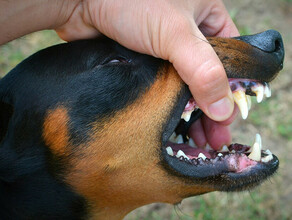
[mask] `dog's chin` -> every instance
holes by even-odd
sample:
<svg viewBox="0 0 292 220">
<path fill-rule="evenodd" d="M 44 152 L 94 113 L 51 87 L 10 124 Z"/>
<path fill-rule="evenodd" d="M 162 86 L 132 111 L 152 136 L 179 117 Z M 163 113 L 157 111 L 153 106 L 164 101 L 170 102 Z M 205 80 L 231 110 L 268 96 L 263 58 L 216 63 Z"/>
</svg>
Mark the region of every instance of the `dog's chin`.
<svg viewBox="0 0 292 220">
<path fill-rule="evenodd" d="M 202 111 L 196 106 L 194 99 L 190 95 L 189 91 L 185 91 L 178 99 L 177 103 L 173 110 L 162 135 L 161 161 L 166 171 L 187 181 L 193 181 L 196 183 L 207 184 L 215 190 L 226 191 L 237 191 L 249 189 L 258 185 L 274 173 L 277 169 L 279 165 L 279 161 L 277 157 L 268 150 L 263 149 L 260 135 L 256 133 L 256 139 L 253 146 L 249 146 L 237 143 L 226 146 L 216 150 L 208 145 L 203 148 L 197 147 L 192 139 L 188 135 L 188 130 L 192 124 L 203 115 Z M 257 101 L 261 102 L 264 96 L 271 97 L 271 92 L 267 83 L 248 79 L 229 79 L 230 86 L 233 92 L 234 98 L 241 112 L 243 118 L 247 117 L 250 106 L 249 99 L 246 95 L 257 96 Z"/>
</svg>

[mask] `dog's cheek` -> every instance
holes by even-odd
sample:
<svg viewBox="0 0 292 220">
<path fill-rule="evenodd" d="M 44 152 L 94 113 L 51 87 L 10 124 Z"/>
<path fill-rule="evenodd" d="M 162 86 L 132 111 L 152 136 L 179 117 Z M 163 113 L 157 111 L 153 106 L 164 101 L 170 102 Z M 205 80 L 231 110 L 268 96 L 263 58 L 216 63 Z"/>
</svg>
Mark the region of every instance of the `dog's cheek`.
<svg viewBox="0 0 292 220">
<path fill-rule="evenodd" d="M 57 156 L 63 157 L 69 154 L 68 150 L 66 148 L 69 144 L 69 137 L 68 126 L 69 118 L 67 109 L 63 106 L 58 106 L 60 107 L 57 107 L 53 110 L 49 110 L 43 124 L 43 139 L 45 143 L 50 149 L 51 153 Z"/>
</svg>

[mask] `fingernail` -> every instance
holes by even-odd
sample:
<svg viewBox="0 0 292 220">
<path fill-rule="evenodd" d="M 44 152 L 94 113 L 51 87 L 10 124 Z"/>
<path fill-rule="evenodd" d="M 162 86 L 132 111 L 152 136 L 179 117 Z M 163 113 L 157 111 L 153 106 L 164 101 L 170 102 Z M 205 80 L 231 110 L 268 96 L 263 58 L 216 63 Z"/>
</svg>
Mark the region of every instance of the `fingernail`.
<svg viewBox="0 0 292 220">
<path fill-rule="evenodd" d="M 233 111 L 234 104 L 232 99 L 228 97 L 225 97 L 209 105 L 208 111 L 213 120 L 218 121 L 222 121 L 228 119 L 231 115 Z"/>
</svg>

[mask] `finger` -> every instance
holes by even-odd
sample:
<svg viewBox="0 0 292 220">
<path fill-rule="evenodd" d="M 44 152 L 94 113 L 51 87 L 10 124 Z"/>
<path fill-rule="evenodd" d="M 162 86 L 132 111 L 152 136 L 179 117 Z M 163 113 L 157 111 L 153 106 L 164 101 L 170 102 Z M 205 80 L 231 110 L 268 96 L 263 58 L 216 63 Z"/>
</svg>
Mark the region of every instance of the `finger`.
<svg viewBox="0 0 292 220">
<path fill-rule="evenodd" d="M 228 13 L 222 1 L 218 0 L 211 5 L 211 9 L 208 10 L 209 13 L 205 13 L 205 16 L 201 16 L 197 21 L 200 29 L 202 33 L 206 36 L 230 37 L 238 36 L 240 35 L 238 30 L 235 25 Z"/>
<path fill-rule="evenodd" d="M 229 126 L 222 125 L 216 122 L 205 116 L 203 116 L 202 119 L 202 123 L 204 127 L 204 131 L 207 139 L 207 141 L 211 147 L 215 150 L 217 150 L 221 149 L 222 146 L 225 145 L 229 146 L 231 143 L 232 139 L 230 130 Z"/>
<path fill-rule="evenodd" d="M 234 104 L 231 91 L 228 82 L 227 77 L 222 64 L 213 49 L 196 26 L 194 23 L 191 27 L 186 27 L 174 37 L 175 41 L 172 41 L 168 48 L 172 48 L 169 59 L 172 63 L 182 78 L 189 86 L 190 90 L 198 105 L 207 116 L 216 121 L 223 121 L 229 118 L 233 111 Z"/>
</svg>

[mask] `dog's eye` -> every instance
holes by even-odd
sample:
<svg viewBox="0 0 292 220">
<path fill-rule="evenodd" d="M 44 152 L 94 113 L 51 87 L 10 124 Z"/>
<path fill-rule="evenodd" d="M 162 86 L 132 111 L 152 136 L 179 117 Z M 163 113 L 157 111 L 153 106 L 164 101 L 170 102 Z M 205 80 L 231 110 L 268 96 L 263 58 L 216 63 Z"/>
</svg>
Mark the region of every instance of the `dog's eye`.
<svg viewBox="0 0 292 220">
<path fill-rule="evenodd" d="M 123 57 L 114 57 L 116 58 L 112 58 L 107 60 L 103 63 L 103 65 L 108 64 L 112 64 L 125 63 L 129 63 L 132 61 L 129 59 L 127 59 Z"/>
</svg>

